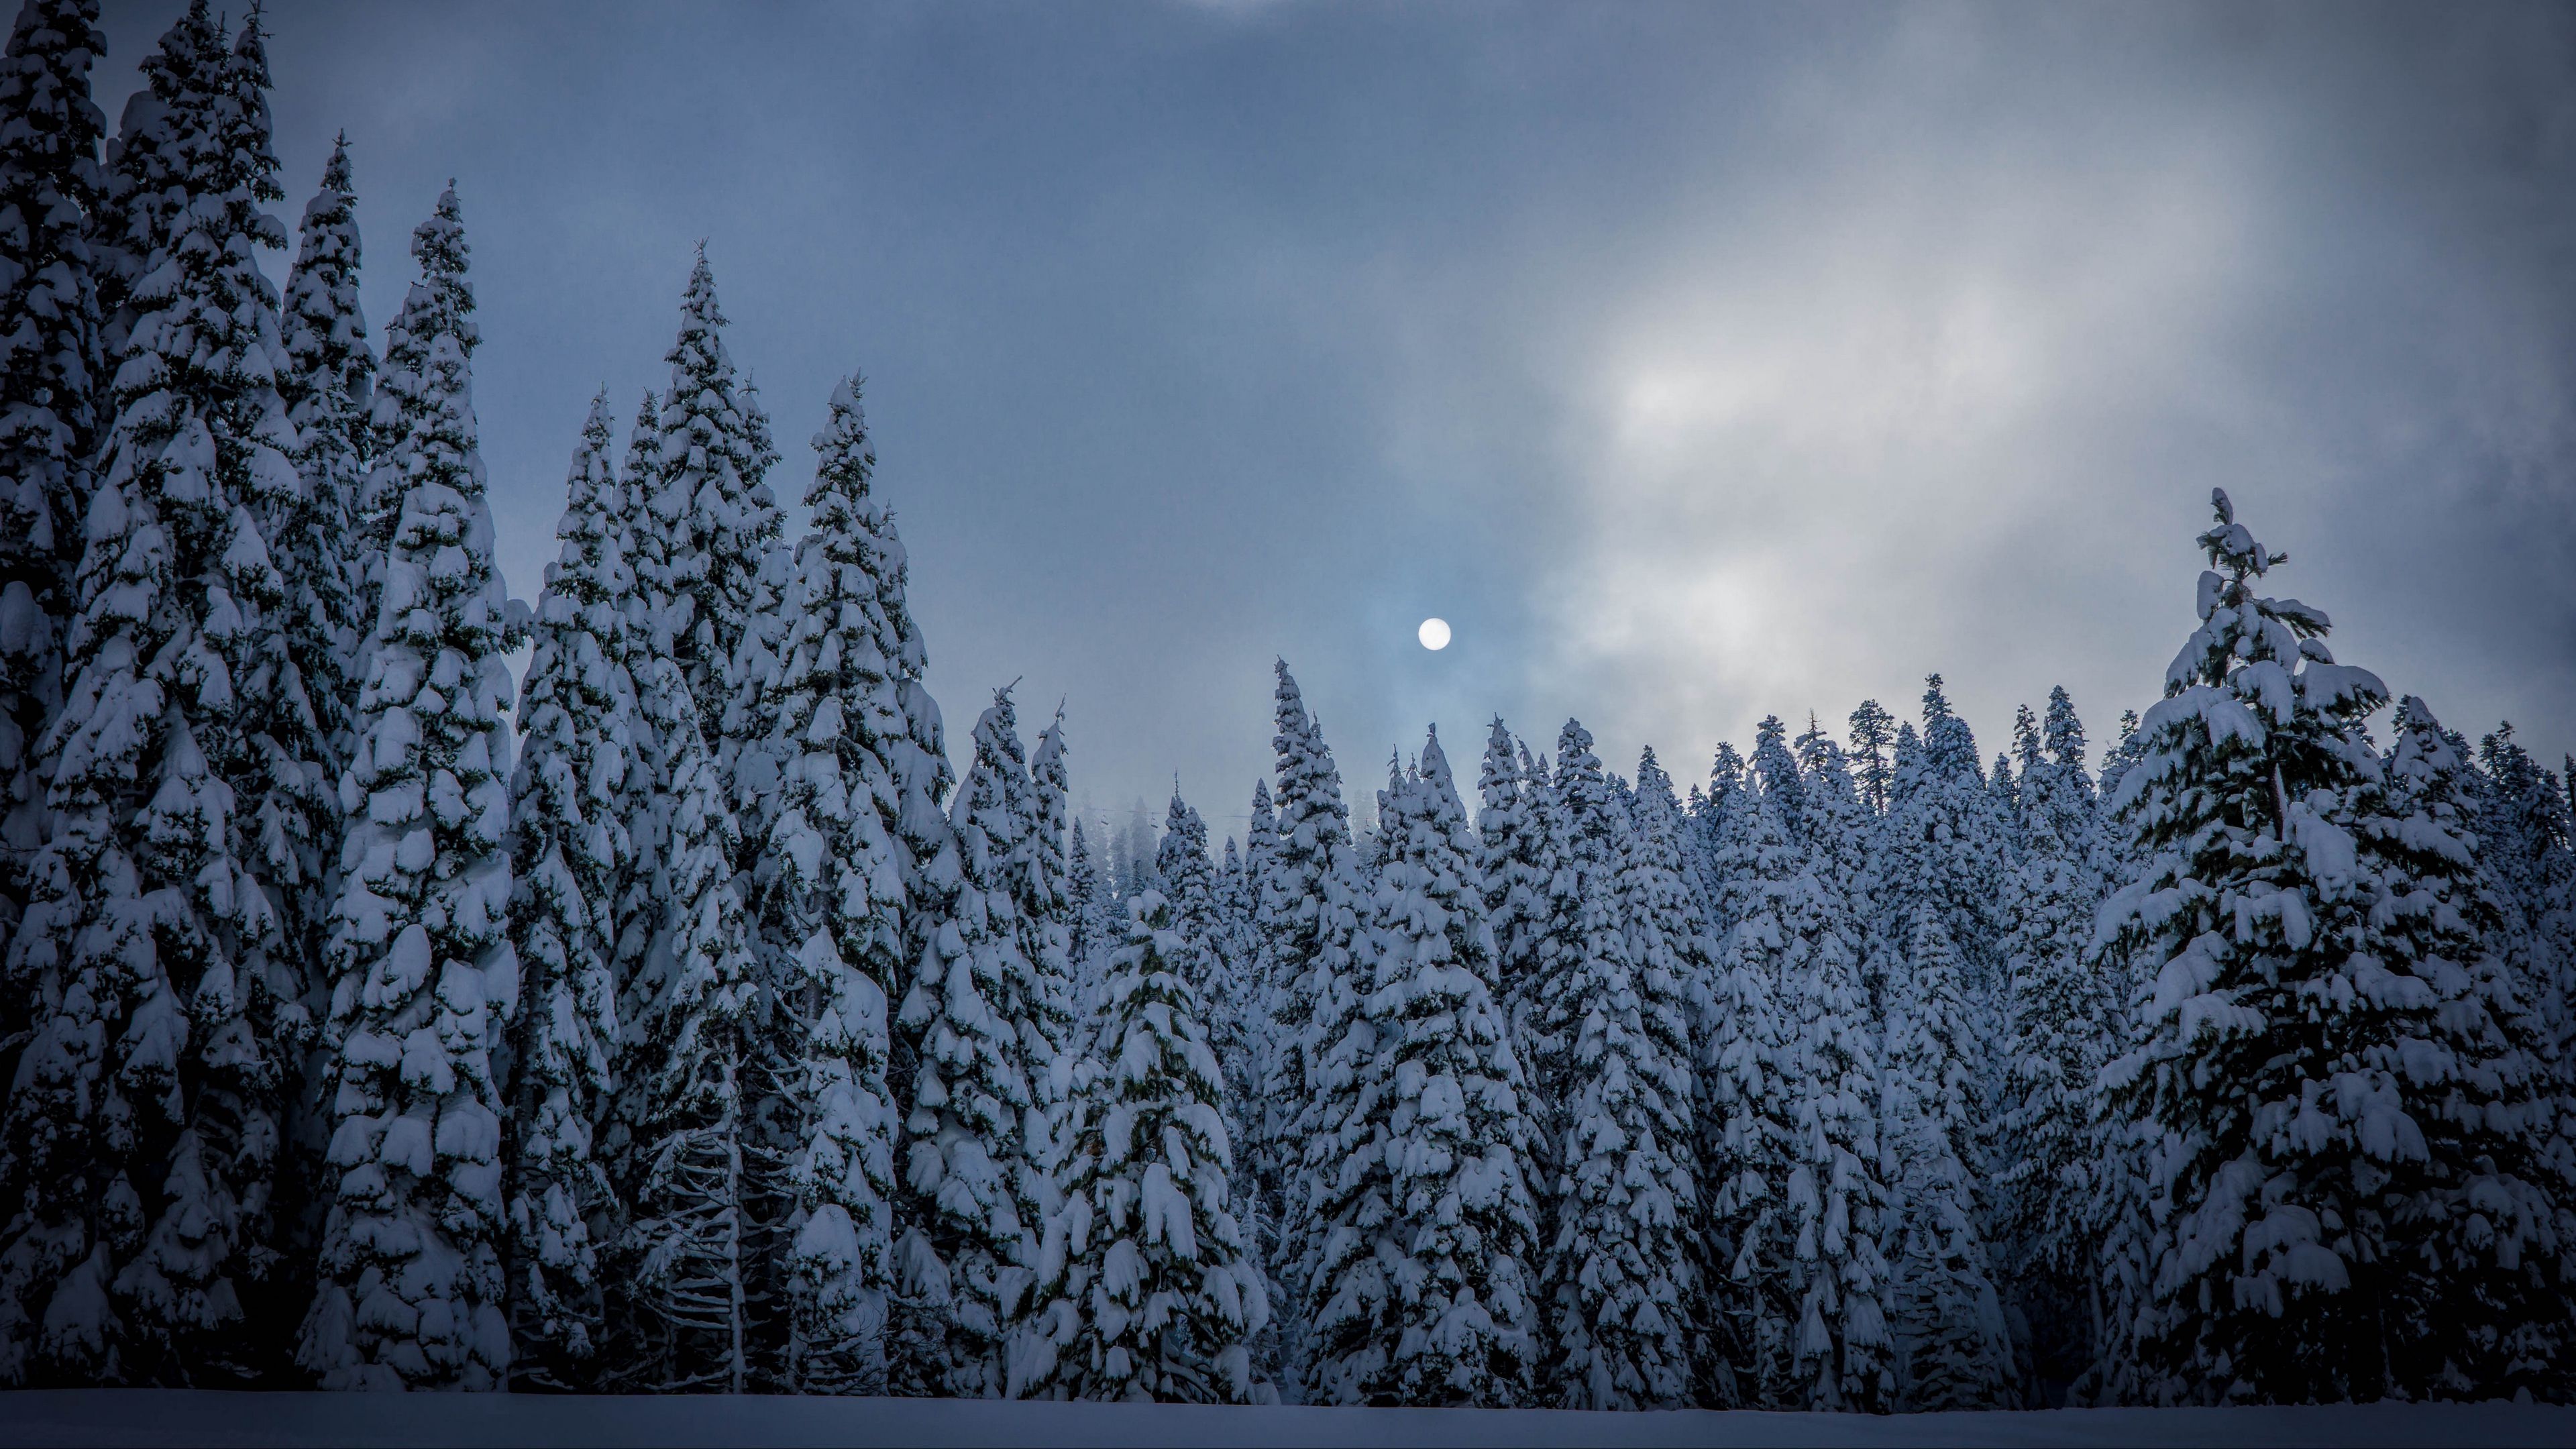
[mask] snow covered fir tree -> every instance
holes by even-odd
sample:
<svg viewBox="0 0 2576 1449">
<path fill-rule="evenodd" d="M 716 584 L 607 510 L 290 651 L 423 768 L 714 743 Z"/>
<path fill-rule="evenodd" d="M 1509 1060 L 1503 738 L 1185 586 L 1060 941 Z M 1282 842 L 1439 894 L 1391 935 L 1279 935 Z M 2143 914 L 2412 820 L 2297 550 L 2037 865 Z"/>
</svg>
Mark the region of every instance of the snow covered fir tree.
<svg viewBox="0 0 2576 1449">
<path fill-rule="evenodd" d="M 2288 563 L 2217 493 L 2182 649 L 2102 750 L 2058 687 L 1988 756 L 1937 673 L 1907 715 L 1861 700 L 1842 734 L 1772 715 L 1683 783 L 1651 748 L 1623 775 L 1576 719 L 1531 737 L 1479 720 L 1471 800 L 1435 726 L 1394 751 L 1367 820 L 1290 665 L 1271 661 L 1270 773 L 1251 784 L 1077 820 L 1080 701 L 1031 717 L 998 680 L 953 757 L 859 375 L 824 385 L 811 481 L 785 490 L 768 413 L 734 353 L 709 251 L 673 259 L 679 318 L 637 409 L 600 393 L 577 418 L 553 555 L 528 605 L 503 580 L 473 375 L 513 324 L 478 308 L 460 188 L 414 199 L 406 296 L 374 338 L 360 307 L 359 145 L 335 140 L 277 287 L 262 254 L 287 255 L 263 18 L 192 5 L 157 43 L 115 128 L 91 98 L 102 41 L 96 0 L 25 0 L 0 61 L 0 1243 L 0 1385 L 776 1393 L 1337 1405 L 1857 1411 L 2505 1398 L 2576 1394 L 2576 840 L 2568 783 L 2502 724 L 2474 741 L 2329 646 L 2325 612 L 2266 592 Z"/>
</svg>

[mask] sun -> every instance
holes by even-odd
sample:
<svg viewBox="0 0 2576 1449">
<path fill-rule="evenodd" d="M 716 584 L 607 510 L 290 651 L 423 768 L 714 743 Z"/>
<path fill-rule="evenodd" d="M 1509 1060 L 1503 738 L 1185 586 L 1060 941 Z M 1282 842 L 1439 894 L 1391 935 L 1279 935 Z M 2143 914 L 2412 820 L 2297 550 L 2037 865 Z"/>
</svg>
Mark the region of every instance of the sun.
<svg viewBox="0 0 2576 1449">
<path fill-rule="evenodd" d="M 1452 631 L 1447 622 L 1437 617 L 1424 619 L 1418 629 L 1417 636 L 1424 649 L 1434 651 L 1444 649 L 1451 640 Z"/>
</svg>

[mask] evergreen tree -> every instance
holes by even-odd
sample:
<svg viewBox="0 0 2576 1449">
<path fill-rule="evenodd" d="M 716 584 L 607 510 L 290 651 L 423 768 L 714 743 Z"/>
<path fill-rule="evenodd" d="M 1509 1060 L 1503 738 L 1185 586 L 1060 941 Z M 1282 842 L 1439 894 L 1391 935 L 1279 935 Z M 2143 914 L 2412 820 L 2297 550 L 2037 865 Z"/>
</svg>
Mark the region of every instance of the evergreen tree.
<svg viewBox="0 0 2576 1449">
<path fill-rule="evenodd" d="M 2096 793 L 2102 820 L 2102 860 L 2106 881 L 2114 885 L 2125 883 L 2143 862 L 2133 831 L 2116 827 L 2110 820 L 2110 802 L 2118 796 L 2127 772 L 2142 761 L 2146 742 L 2139 735 L 2140 718 L 2135 710 L 2123 710 L 2119 718 L 2119 742 L 2106 754 Z"/>
<path fill-rule="evenodd" d="M 1018 1020 L 1022 1066 L 1031 1084 L 1032 1106 L 1026 1117 L 1018 1184 L 1020 1218 L 1028 1226 L 1031 1257 L 1060 1204 L 1062 1154 L 1067 1150 L 1074 1075 L 1079 1061 L 1091 1049 L 1085 1022 L 1078 1016 L 1068 946 L 1070 929 L 1066 827 L 1071 809 L 1062 705 L 1031 751 L 1026 814 L 1029 823 L 1022 840 L 1014 895 L 1033 981 Z M 1014 1311 L 1033 1310 L 1033 1301 Z"/>
<path fill-rule="evenodd" d="M 1633 957 L 1624 920 L 1652 890 L 1626 804 L 1593 755 L 1589 732 L 1570 720 L 1559 739 L 1555 780 L 1566 822 L 1566 865 L 1580 903 L 1573 938 L 1579 952 L 1547 983 L 1538 1003 L 1545 1035 L 1566 1044 L 1568 1081 L 1562 1145 L 1554 1155 L 1556 1209 L 1542 1278 L 1555 1344 L 1550 1396 L 1568 1408 L 1672 1407 L 1688 1402 L 1693 1385 L 1690 1323 L 1697 1304 L 1688 1224 L 1696 1215 L 1686 1009 L 1667 963 Z"/>
<path fill-rule="evenodd" d="M 264 1342 L 240 1331 L 280 1311 L 276 1203 L 288 1067 L 308 1032 L 312 963 L 288 910 L 308 905 L 310 849 L 330 805 L 275 616 L 285 591 L 257 522 L 258 511 L 295 489 L 291 432 L 273 387 L 281 356 L 275 294 L 253 264 L 254 247 L 283 237 L 259 204 L 271 194 L 260 33 L 247 24 L 233 47 L 193 10 L 148 64 L 150 128 L 177 156 L 156 207 L 167 209 L 115 375 L 114 404 L 64 646 L 62 708 L 38 746 L 51 826 L 25 877 L 26 908 L 7 947 L 11 999 L 27 1019 L 0 1138 L 0 1181 L 14 1193 L 0 1241 L 0 1381 L 181 1383 L 259 1368 Z"/>
<path fill-rule="evenodd" d="M 2472 765 L 2462 738 L 2445 730 L 2419 697 L 2399 703 L 2383 813 L 2357 821 L 2363 861 L 2381 874 L 2380 895 L 2367 919 L 2386 958 L 2407 963 L 2437 994 L 2435 1050 L 2448 1049 L 2449 1081 L 2428 1083 L 2423 1038 L 2402 1042 L 2393 1059 L 2422 1094 L 2417 1112 L 2430 1172 L 2397 1174 L 2384 1228 L 2407 1274 L 2388 1289 L 2383 1314 L 2396 1393 L 2415 1398 L 2490 1398 L 2521 1384 L 2562 1401 L 2576 1382 L 2565 1361 L 2576 1324 L 2568 1309 L 2576 1274 L 2576 1182 L 2558 1120 L 2564 1105 L 2546 1063 L 2549 1028 L 2507 956 L 2506 902 L 2480 857 L 2479 798 L 2491 785 Z M 2525 1243 L 2499 1250 L 2494 1218 L 2506 1218 Z"/>
<path fill-rule="evenodd" d="M 91 98 L 90 68 L 104 47 L 96 0 L 24 0 L 0 62 L 0 942 L 16 934 L 27 894 L 26 870 L 44 842 L 45 787 L 38 766 L 38 743 L 63 702 L 65 636 L 77 606 L 82 530 L 101 418 L 95 403 L 102 354 L 89 218 L 102 201 L 99 150 L 105 120 Z M 0 983 L 0 1039 L 17 1042 L 32 1010 L 21 982 Z M 15 1061 L 15 1045 L 0 1049 L 0 1073 Z"/>
<path fill-rule="evenodd" d="M 1776 715 L 1769 715 L 1757 724 L 1756 745 L 1748 764 L 1751 785 L 1763 791 L 1793 841 L 1803 841 L 1808 834 L 1804 785 L 1799 764 L 1788 748 L 1784 722 Z"/>
<path fill-rule="evenodd" d="M 1519 1065 L 1492 990 L 1497 962 L 1470 850 L 1476 845 L 1435 732 L 1426 741 L 1417 769 L 1391 781 L 1379 824 L 1387 855 L 1370 904 L 1370 1020 L 1380 1024 L 1382 1050 L 1371 1065 L 1387 1112 L 1387 1172 L 1395 1229 L 1380 1242 L 1392 1295 L 1393 1343 L 1361 1394 L 1374 1403 L 1507 1406 L 1531 1400 L 1540 1353 L 1535 1214 L 1521 1166 L 1530 1146 Z"/>
<path fill-rule="evenodd" d="M 1182 945 L 1171 964 L 1184 973 L 1201 1005 L 1205 1037 L 1217 1059 L 1223 1089 L 1216 1102 L 1228 1115 L 1230 1140 L 1246 1144 L 1238 1156 L 1237 1217 L 1253 1230 L 1261 1225 L 1245 1113 L 1258 1089 L 1252 1073 L 1258 1037 L 1250 1024 L 1256 1011 L 1250 929 L 1242 919 L 1241 864 L 1220 873 L 1206 856 L 1207 828 L 1197 811 L 1183 803 L 1176 789 L 1158 847 L 1156 871 L 1172 913 L 1172 931 Z"/>
<path fill-rule="evenodd" d="M 536 648 L 525 681 L 520 757 L 512 791 L 512 940 L 520 963 L 522 1011 L 513 1030 L 511 1114 L 508 1133 L 511 1304 L 517 1376 L 532 1386 L 572 1390 L 596 1383 L 603 1316 L 598 1247 L 616 1231 L 614 1191 L 593 1149 L 619 1040 L 614 924 L 619 888 L 635 857 L 624 814 L 647 766 L 636 739 L 643 723 L 628 665 L 627 608 L 635 583 L 622 549 L 632 525 L 608 455 L 611 436 L 604 388 L 592 404 L 568 479 L 561 551 L 536 608 Z"/>
<path fill-rule="evenodd" d="M 1309 1402 L 1359 1402 L 1368 1375 L 1391 1346 L 1382 1341 L 1389 1294 L 1372 1243 L 1390 1220 L 1382 1102 L 1373 1094 L 1377 1031 L 1367 1016 L 1363 924 L 1368 892 L 1333 758 L 1283 661 L 1277 665 L 1275 752 L 1279 841 L 1263 915 L 1278 978 L 1277 1029 L 1283 1036 L 1272 1131 L 1282 1160 L 1280 1265 L 1298 1312 L 1283 1334 L 1283 1350 Z"/>
<path fill-rule="evenodd" d="M 1801 1408 L 1876 1412 L 1893 1406 L 1897 1394 L 1888 1316 L 1888 1270 L 1880 1243 L 1887 1197 L 1876 1107 L 1878 1066 L 1870 1041 L 1870 1004 L 1852 953 L 1835 929 L 1834 901 L 1809 874 L 1779 901 L 1781 941 L 1798 940 L 1803 961 L 1784 960 L 1778 978 L 1785 1052 L 1781 1093 L 1789 1108 L 1790 1164 L 1784 1191 L 1791 1248 L 1790 1284 L 1798 1314 L 1789 1367 Z M 1785 843 L 1785 828 L 1762 824 L 1761 835 L 1776 830 Z"/>
<path fill-rule="evenodd" d="M 1552 840 L 1539 813 L 1542 804 L 1523 771 L 1516 744 L 1499 715 L 1492 722 L 1480 771 L 1477 862 L 1484 911 L 1496 947 L 1494 996 L 1509 1025 L 1516 1058 L 1525 1055 L 1531 1043 L 1533 990 L 1548 971 L 1546 953 L 1556 866 Z"/>
<path fill-rule="evenodd" d="M 1891 775 L 1890 753 L 1895 741 L 1893 717 L 1874 699 L 1864 700 L 1849 716 L 1850 757 L 1856 762 L 1856 775 L 1861 797 L 1873 813 L 1885 813 L 1890 801 Z"/>
<path fill-rule="evenodd" d="M 1949 706 L 1939 674 L 1927 676 L 1923 703 L 1924 725 L 1910 771 L 1902 749 L 1890 772 L 1889 832 L 1900 874 L 1929 893 L 1965 966 L 1964 988 L 1973 996 L 1988 993 L 1998 972 L 1999 943 L 2006 923 L 2001 906 L 2003 880 L 2008 866 L 2004 827 L 1980 767 L 1973 732 Z M 1885 902 L 1887 928 L 1901 940 L 1912 928 L 1902 914 L 1911 906 L 1911 896 Z"/>
<path fill-rule="evenodd" d="M 679 335 L 666 359 L 673 371 L 658 421 L 657 456 L 661 469 L 649 501 L 653 522 L 677 542 L 661 585 L 670 601 L 672 640 L 700 712 L 700 730 L 729 765 L 734 743 L 723 740 L 724 715 L 736 689 L 730 665 L 756 612 L 757 581 L 764 556 L 781 531 L 781 519 L 764 477 L 777 456 L 766 444 L 767 421 L 740 380 L 720 335 L 725 322 L 701 245 L 684 295 Z"/>
<path fill-rule="evenodd" d="M 1181 955 L 1171 964 L 1183 972 L 1198 1000 L 1204 1005 L 1217 999 L 1230 968 L 1224 958 L 1226 932 L 1218 897 L 1216 872 L 1207 850 L 1208 831 L 1201 817 L 1181 799 L 1176 787 L 1156 851 L 1155 875 L 1172 911 L 1172 929 L 1184 944 Z"/>
<path fill-rule="evenodd" d="M 2361 725 L 2387 696 L 2375 675 L 2332 661 L 2321 611 L 2254 591 L 2281 557 L 2257 542 L 2218 492 L 2198 594 L 2200 625 L 2168 669 L 2166 697 L 2141 722 L 2142 754 L 2114 802 L 2150 860 L 2105 913 L 2155 973 L 2133 999 L 2144 1039 L 2104 1073 L 2116 1109 L 2162 1139 L 2146 1163 L 2150 1213 L 2143 1300 L 2119 1305 L 2134 1394 L 2156 1402 L 2372 1398 L 2547 1387 L 2562 1360 L 2567 1278 L 2551 1202 L 2531 1175 L 2532 1111 L 2526 1072 L 2474 924 L 2473 855 L 2459 831 L 2392 794 Z"/>
<path fill-rule="evenodd" d="M 2035 1371 L 2043 1381 L 2062 1385 L 2082 1373 L 2090 1327 L 2086 1292 L 2100 1272 L 2083 1208 L 2099 1194 L 2094 1084 L 2115 1047 L 2109 1024 L 2125 1003 L 2125 984 L 2106 973 L 2093 947 L 2093 920 L 2104 891 L 2090 785 L 2084 774 L 2082 732 L 2063 688 L 2052 690 L 2047 729 L 2049 757 L 2026 760 L 2021 777 L 2028 833 L 2023 859 L 2009 882 L 2014 932 L 2007 942 L 2003 1016 L 2006 1051 L 1994 1112 L 2004 1156 L 1995 1197 L 1994 1247 L 2007 1279 L 2017 1338 L 2036 1354 Z"/>
<path fill-rule="evenodd" d="M 1255 1375 L 1274 1384 L 1293 1384 L 1285 1359 L 1290 1299 L 1283 1276 L 1282 1184 L 1287 1164 L 1274 1135 L 1268 1088 L 1279 1079 L 1283 1033 L 1273 1028 L 1280 988 L 1263 914 L 1278 850 L 1278 821 L 1266 778 L 1256 779 L 1248 819 L 1237 925 L 1239 974 L 1234 997 L 1225 1004 L 1217 1048 L 1225 1084 L 1230 1140 L 1235 1147 L 1236 1185 L 1234 1200 L 1254 1257 L 1263 1272 L 1271 1315 L 1250 1341 Z"/>
<path fill-rule="evenodd" d="M 302 221 L 300 250 L 285 291 L 283 344 L 289 364 L 278 385 L 298 438 L 297 463 L 303 486 L 291 504 L 263 519 L 290 590 L 284 620 L 297 672 L 302 676 L 336 775 L 350 747 L 358 652 L 372 621 L 359 611 L 361 561 L 356 555 L 358 494 L 366 464 L 374 359 L 369 351 L 358 291 L 360 252 L 353 187 L 345 137 L 339 139 Z"/>
<path fill-rule="evenodd" d="M 1877 873 L 1879 821 L 1863 799 L 1842 750 L 1813 726 L 1801 739 L 1800 768 L 1805 800 L 1806 837 L 1799 842 L 1822 888 L 1862 920 L 1867 918 L 1873 901 L 1884 891 Z"/>
<path fill-rule="evenodd" d="M 2541 768 L 2514 738 L 2509 722 L 2482 740 L 2478 755 L 2492 784 L 2474 822 L 2481 862 L 2492 872 L 2498 893 L 2505 954 L 2521 981 L 2523 995 L 2537 1011 L 2544 1033 L 2542 1048 L 2569 1104 L 2561 1110 L 2576 1114 L 2576 1083 L 2570 1083 L 2571 1043 L 2576 1043 L 2576 856 L 2570 849 L 2568 808 L 2556 777 Z"/>
<path fill-rule="evenodd" d="M 1150 890 L 1128 901 L 1129 921 L 1109 966 L 1102 1053 L 1076 1071 L 1073 1140 L 1064 1171 L 1064 1204 L 1049 1222 L 1038 1258 L 1038 1308 L 1012 1367 L 1009 1392 L 1020 1397 L 1250 1403 L 1257 1392 L 1246 1342 L 1268 1318 L 1264 1286 L 1229 1203 L 1230 1151 L 1220 1108 L 1221 1077 L 1202 1030 L 1199 996 L 1172 958 L 1183 949 L 1166 900 Z"/>
<path fill-rule="evenodd" d="M 804 1392 L 883 1392 L 897 1113 L 889 1083 L 891 994 L 901 980 L 907 909 L 893 750 L 909 740 L 891 660 L 902 647 L 881 606 L 881 575 L 896 559 L 888 514 L 871 492 L 873 466 L 856 377 L 836 388 L 825 428 L 816 436 L 817 474 L 805 497 L 813 528 L 797 549 L 775 676 L 763 703 L 776 798 L 748 876 L 766 978 L 781 998 L 764 1054 L 796 1110 L 787 1130 L 783 1386 Z"/>
<path fill-rule="evenodd" d="M 1709 1333 L 1701 1367 L 1706 1401 L 1725 1407 L 1781 1409 L 1803 1406 L 1806 1387 L 1796 1368 L 1801 1312 L 1797 1219 L 1787 1191 L 1801 1145 L 1792 1132 L 1791 1092 L 1806 1085 L 1779 1003 L 1783 992 L 1819 971 L 1850 971 L 1849 946 L 1830 928 L 1816 881 L 1768 802 L 1758 796 L 1739 802 L 1741 827 L 1729 832 L 1741 855 L 1727 864 L 1737 885 L 1738 920 L 1724 940 L 1703 1011 L 1696 1104 L 1700 1179 L 1708 1203 L 1703 1252 Z"/>
<path fill-rule="evenodd" d="M 520 966 L 510 942 L 509 652 L 525 633 L 493 564 L 493 533 L 462 338 L 444 331 L 434 336 L 388 464 L 405 483 L 359 699 L 359 743 L 341 792 L 355 824 L 343 850 L 331 1012 L 336 1087 L 328 1160 L 341 1171 L 320 1254 L 320 1286 L 304 1327 L 298 1358 L 327 1387 L 500 1387 L 510 1366 L 510 1336 L 503 1309 L 502 1085 L 493 1059 L 517 1002 Z M 466 250 L 451 190 L 414 238 L 426 271 L 450 264 L 460 292 Z"/>
<path fill-rule="evenodd" d="M 466 280 L 462 230 L 451 181 L 429 223 L 414 232 L 413 254 L 422 269 L 386 332 L 384 352 L 377 369 L 368 426 L 372 460 L 358 494 L 356 552 L 361 561 L 357 603 L 362 618 L 375 619 L 382 586 L 382 562 L 393 541 L 410 480 L 404 471 L 401 446 L 417 418 L 438 407 L 431 357 L 437 337 L 453 338 L 468 366 L 480 340 L 471 290 Z"/>
<path fill-rule="evenodd" d="M 894 1367 L 901 1391 L 974 1398 L 1001 1392 L 1003 1335 L 1023 1289 L 1032 1235 L 1018 1205 L 1027 1113 L 1036 1105 L 1023 1054 L 1022 1022 L 1038 989 L 1014 892 L 1014 860 L 1029 829 L 1026 765 L 1007 691 L 1000 691 L 974 728 L 975 757 L 952 814 L 959 882 L 902 1004 L 897 1024 L 913 1044 L 916 1069 L 905 1126 L 905 1185 L 914 1200 L 897 1251 L 897 1278 L 907 1298 Z"/>
</svg>

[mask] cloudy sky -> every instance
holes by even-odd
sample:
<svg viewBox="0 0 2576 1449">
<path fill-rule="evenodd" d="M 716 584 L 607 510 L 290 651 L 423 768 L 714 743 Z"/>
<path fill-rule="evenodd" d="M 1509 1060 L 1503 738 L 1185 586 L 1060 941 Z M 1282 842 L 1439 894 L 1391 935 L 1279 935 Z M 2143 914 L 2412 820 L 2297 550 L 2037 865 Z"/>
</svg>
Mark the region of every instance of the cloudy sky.
<svg viewBox="0 0 2576 1449">
<path fill-rule="evenodd" d="M 476 395 L 511 584 L 535 591 L 588 397 L 660 386 L 692 243 L 707 241 L 739 362 L 756 374 L 786 453 L 773 484 L 800 498 L 833 379 L 859 368 L 954 743 L 996 686 L 1018 679 L 1024 717 L 1067 699 L 1078 791 L 1106 810 L 1179 781 L 1223 834 L 1268 760 L 1270 659 L 1290 660 L 1356 791 L 1436 720 L 1466 772 L 1495 711 L 1543 744 L 1578 713 L 1623 771 L 1650 742 L 1685 781 L 1766 713 L 1840 721 L 1864 695 L 1907 715 L 1936 669 L 1992 754 L 2017 704 L 2067 684 L 2103 744 L 2186 635 L 2210 486 L 2291 561 L 2275 581 L 2336 618 L 2335 647 L 2475 736 L 2505 717 L 2554 763 L 2576 730 L 2576 11 L 2537 6 L 1162 4 L 280 4 L 269 9 L 290 226 L 339 128 L 353 141 L 377 325 L 401 300 L 407 230 L 456 177 L 483 311 Z M 112 0 L 102 84 L 111 118 L 177 0 Z M 1412 639 L 1434 613 L 1457 629 L 1440 655 Z"/>
</svg>

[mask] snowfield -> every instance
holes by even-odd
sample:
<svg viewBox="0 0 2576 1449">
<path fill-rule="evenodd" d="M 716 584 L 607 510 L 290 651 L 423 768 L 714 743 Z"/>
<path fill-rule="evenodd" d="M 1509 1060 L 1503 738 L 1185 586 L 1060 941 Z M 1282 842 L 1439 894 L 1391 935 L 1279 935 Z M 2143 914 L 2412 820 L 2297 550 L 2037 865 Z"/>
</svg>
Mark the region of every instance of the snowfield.
<svg viewBox="0 0 2576 1449">
<path fill-rule="evenodd" d="M 9 1393 L 0 1422 L 0 1445 L 122 1446 L 703 1445 L 1284 1445 L 1663 1446 L 1667 1445 L 1932 1446 L 1961 1445 L 2576 1446 L 2576 1409 L 2509 1404 L 2078 1410 L 1885 1416 L 1698 1411 L 1621 1413 L 1520 1410 L 1355 1409 L 887 1399 L 693 1396 L 565 1397 L 425 1393 L 395 1399 L 353 1395 L 203 1391 L 70 1390 Z"/>
</svg>

